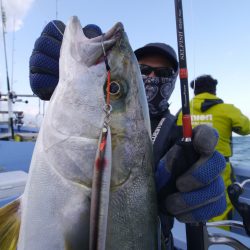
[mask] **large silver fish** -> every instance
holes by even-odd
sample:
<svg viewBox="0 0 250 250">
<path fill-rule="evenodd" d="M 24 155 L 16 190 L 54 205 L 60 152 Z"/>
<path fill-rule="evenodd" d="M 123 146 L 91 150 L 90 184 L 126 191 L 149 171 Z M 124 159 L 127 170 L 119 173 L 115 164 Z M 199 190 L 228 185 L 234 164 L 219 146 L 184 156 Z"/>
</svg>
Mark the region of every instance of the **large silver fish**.
<svg viewBox="0 0 250 250">
<path fill-rule="evenodd" d="M 94 239 L 90 232 L 94 226 L 90 218 L 90 211 L 94 206 L 91 201 L 93 170 L 96 165 L 96 155 L 98 155 L 100 144 L 99 140 L 106 115 L 103 108 L 105 107 L 107 74 L 103 56 L 103 47 L 107 54 L 108 63 L 111 69 L 111 103 L 112 108 L 110 121 L 106 121 L 111 132 L 107 140 L 107 150 L 105 161 L 109 162 L 106 167 L 112 167 L 109 195 L 105 194 L 102 198 L 109 197 L 106 203 L 107 217 L 107 228 L 99 229 L 100 238 L 104 238 L 95 249 L 120 250 L 152 250 L 157 249 L 157 207 L 153 168 L 150 123 L 147 102 L 142 80 L 137 62 L 121 23 L 117 23 L 113 28 L 104 35 L 90 40 L 84 36 L 81 25 L 77 17 L 72 17 L 66 27 L 61 50 L 59 82 L 50 102 L 37 140 L 31 164 L 28 181 L 23 195 L 21 199 L 21 207 L 18 209 L 18 200 L 0 211 L 0 223 L 7 220 L 7 227 L 0 226 L 0 250 L 15 249 L 19 225 L 19 215 L 21 215 L 21 226 L 17 246 L 18 250 L 86 250 L 94 248 L 89 242 Z M 105 210 L 100 204 L 100 216 L 105 216 Z M 4 234 L 8 236 L 3 241 Z M 15 217 L 11 215 L 15 211 Z"/>
</svg>

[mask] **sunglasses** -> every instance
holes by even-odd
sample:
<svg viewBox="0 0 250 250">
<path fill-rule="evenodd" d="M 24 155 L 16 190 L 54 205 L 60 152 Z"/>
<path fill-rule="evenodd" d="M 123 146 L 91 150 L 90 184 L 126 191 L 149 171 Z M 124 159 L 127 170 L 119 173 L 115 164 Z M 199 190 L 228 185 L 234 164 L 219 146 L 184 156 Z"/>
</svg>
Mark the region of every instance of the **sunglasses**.
<svg viewBox="0 0 250 250">
<path fill-rule="evenodd" d="M 152 67 L 148 65 L 143 64 L 139 64 L 141 72 L 142 75 L 146 75 L 147 76 L 152 72 L 154 72 L 155 76 L 160 77 L 169 77 L 173 76 L 175 72 L 173 68 L 169 67 Z"/>
</svg>

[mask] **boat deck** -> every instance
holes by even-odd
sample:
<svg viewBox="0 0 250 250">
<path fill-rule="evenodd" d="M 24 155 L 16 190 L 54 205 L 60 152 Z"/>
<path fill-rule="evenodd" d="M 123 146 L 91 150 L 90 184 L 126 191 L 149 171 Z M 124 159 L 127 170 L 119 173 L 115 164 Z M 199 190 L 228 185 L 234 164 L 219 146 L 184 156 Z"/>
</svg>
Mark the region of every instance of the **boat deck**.
<svg viewBox="0 0 250 250">
<path fill-rule="evenodd" d="M 28 173 L 33 151 L 34 150 L 35 142 L 33 141 L 20 142 L 12 141 L 0 141 L 0 150 L 1 154 L 0 161 L 0 172 L 11 171 L 19 171 L 21 170 Z M 216 228 L 209 227 L 208 230 L 211 233 L 221 233 L 222 235 L 232 237 L 240 241 L 250 249 L 250 238 L 246 235 L 242 229 L 238 229 L 231 232 Z M 181 223 L 176 220 L 173 230 L 175 245 L 178 249 L 185 250 L 186 248 L 186 241 L 185 224 Z M 238 182 L 241 182 L 250 177 L 250 168 L 246 166 L 241 165 L 241 166 L 234 167 L 235 174 Z M 250 183 L 245 185 L 245 191 L 240 198 L 240 201 L 250 204 Z M 20 188 L 18 193 L 10 197 L 6 197 L 0 200 L 0 207 L 14 199 L 16 199 L 20 194 Z M 209 247 L 209 250 L 228 250 L 232 249 L 231 247 L 224 245 L 214 245 Z M 236 212 L 234 219 L 242 220 Z M 23 189 L 24 191 L 24 184 Z"/>
</svg>

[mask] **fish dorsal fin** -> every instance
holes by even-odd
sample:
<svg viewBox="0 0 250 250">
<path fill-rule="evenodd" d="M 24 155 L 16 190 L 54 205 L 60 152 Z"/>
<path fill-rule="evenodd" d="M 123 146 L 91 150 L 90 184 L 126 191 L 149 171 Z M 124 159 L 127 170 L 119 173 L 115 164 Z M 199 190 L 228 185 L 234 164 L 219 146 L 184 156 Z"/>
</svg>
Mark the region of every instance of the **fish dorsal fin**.
<svg viewBox="0 0 250 250">
<path fill-rule="evenodd" d="M 19 238 L 20 223 L 21 221 L 19 211 L 20 204 L 20 200 L 15 200 L 15 201 L 1 208 L 0 209 L 0 249 L 3 250 L 16 250 L 17 248 L 18 236 Z"/>
</svg>

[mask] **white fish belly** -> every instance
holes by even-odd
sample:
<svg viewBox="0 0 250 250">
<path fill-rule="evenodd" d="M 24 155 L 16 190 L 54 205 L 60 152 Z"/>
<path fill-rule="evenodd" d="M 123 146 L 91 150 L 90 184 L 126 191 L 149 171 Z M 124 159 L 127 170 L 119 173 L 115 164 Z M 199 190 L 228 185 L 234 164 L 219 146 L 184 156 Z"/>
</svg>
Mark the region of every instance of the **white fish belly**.
<svg viewBox="0 0 250 250">
<path fill-rule="evenodd" d="M 22 202 L 22 210 L 21 227 L 18 248 L 18 250 L 62 250 L 69 246 L 73 249 L 87 249 L 89 238 L 90 191 L 92 174 L 92 168 L 97 147 L 97 140 L 83 139 L 77 143 L 76 139 L 72 138 L 58 144 L 41 154 L 37 153 L 32 161 L 31 171 Z M 39 144 L 35 150 L 39 151 Z M 73 248 L 76 244 L 77 248 Z M 64 171 L 65 167 L 68 170 Z M 72 143 L 74 146 L 72 150 Z"/>
</svg>

